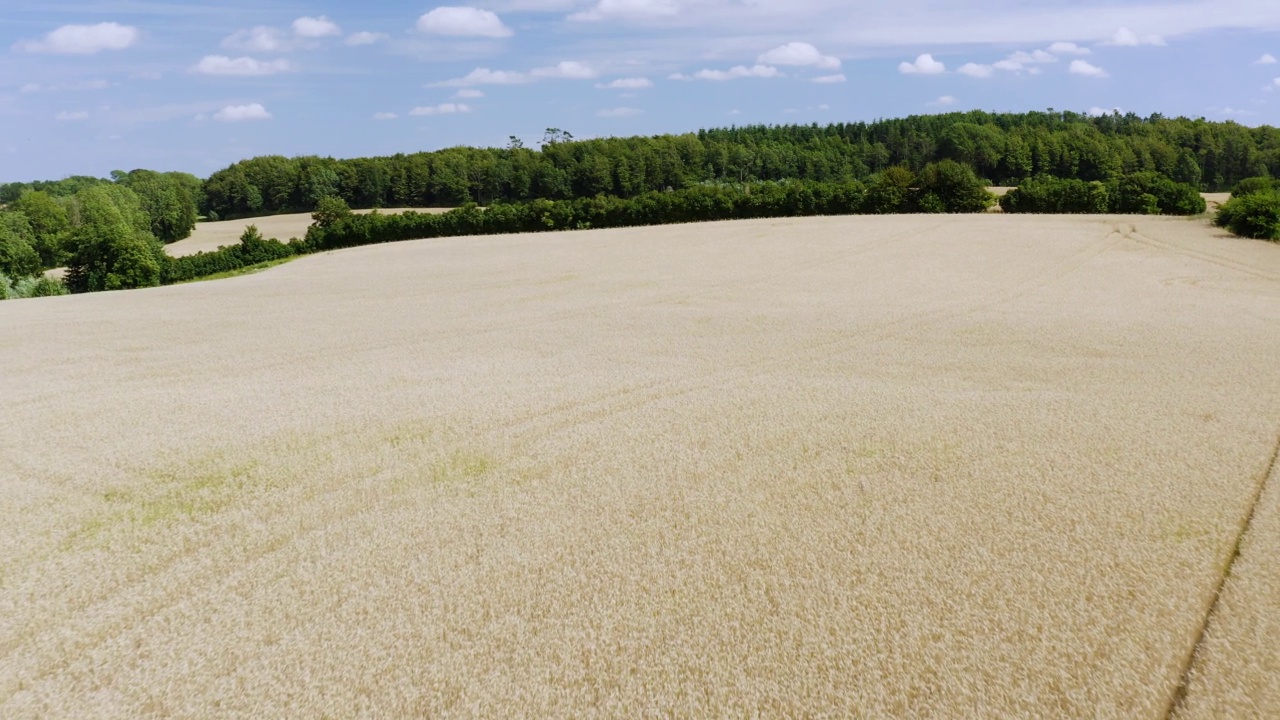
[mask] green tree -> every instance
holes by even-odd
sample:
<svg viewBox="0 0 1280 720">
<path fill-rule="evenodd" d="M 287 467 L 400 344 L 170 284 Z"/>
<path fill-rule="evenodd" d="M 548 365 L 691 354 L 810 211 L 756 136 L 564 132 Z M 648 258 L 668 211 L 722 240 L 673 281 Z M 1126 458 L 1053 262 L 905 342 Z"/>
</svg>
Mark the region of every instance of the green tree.
<svg viewBox="0 0 1280 720">
<path fill-rule="evenodd" d="M 117 185 L 101 185 L 82 190 L 75 198 L 74 226 L 70 234 L 71 255 L 67 265 L 66 285 L 73 292 L 85 292 L 154 286 L 160 284 L 167 259 L 159 242 L 150 232 L 150 222 L 137 195 L 127 188 Z"/>
<path fill-rule="evenodd" d="M 177 178 L 147 170 L 135 170 L 120 178 L 119 183 L 137 194 L 143 209 L 150 219 L 149 229 L 153 235 L 163 243 L 171 243 L 189 237 L 196 223 L 198 212 L 196 201 L 185 184 Z"/>
<path fill-rule="evenodd" d="M 65 264 L 68 254 L 66 247 L 67 237 L 71 227 L 68 211 L 65 203 L 54 198 L 46 192 L 27 190 L 7 208 L 26 216 L 32 230 L 31 245 L 39 255 L 43 268 L 53 268 Z"/>
<path fill-rule="evenodd" d="M 42 268 L 40 256 L 32 245 L 34 234 L 30 223 L 23 213 L 10 210 L 0 213 L 0 272 L 12 278 L 38 275 Z"/>
</svg>

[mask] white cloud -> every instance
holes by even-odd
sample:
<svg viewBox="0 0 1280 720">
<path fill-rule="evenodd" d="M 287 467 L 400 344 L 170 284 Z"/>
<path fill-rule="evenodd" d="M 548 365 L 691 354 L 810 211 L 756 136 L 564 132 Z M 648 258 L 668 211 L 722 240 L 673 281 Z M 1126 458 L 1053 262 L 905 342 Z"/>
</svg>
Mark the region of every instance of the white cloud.
<svg viewBox="0 0 1280 720">
<path fill-rule="evenodd" d="M 930 106 L 949 106 L 956 103 L 956 98 L 949 95 L 944 95 L 929 103 Z"/>
<path fill-rule="evenodd" d="M 474 70 L 466 76 L 433 84 L 433 86 L 452 87 L 463 87 L 484 84 L 519 84 L 529 82 L 529 77 L 523 73 L 511 71 L 495 70 L 480 67 Z"/>
<path fill-rule="evenodd" d="M 675 0 L 600 0 L 591 10 L 570 14 L 568 20 L 587 22 L 618 18 L 619 19 L 639 19 L 670 16 L 679 14 L 679 8 Z"/>
<path fill-rule="evenodd" d="M 991 66 L 995 69 L 1012 72 L 1016 72 L 1024 69 L 1024 65 L 1021 63 L 1011 59 L 1005 59 L 996 62 Z"/>
<path fill-rule="evenodd" d="M 1058 58 L 1052 54 L 1043 50 L 1036 50 L 1030 53 L 1019 51 L 1014 53 L 1007 58 L 1010 61 L 1024 65 L 1057 62 Z"/>
<path fill-rule="evenodd" d="M 200 74 L 219 76 L 265 76 L 289 71 L 291 67 L 287 60 L 281 59 L 270 61 L 261 61 L 248 57 L 230 58 L 226 56 L 211 55 L 203 57 L 201 61 L 191 68 L 191 71 Z"/>
<path fill-rule="evenodd" d="M 63 122 L 72 121 L 81 121 L 86 120 L 90 117 L 88 112 L 82 111 L 65 111 L 55 114 L 55 120 Z"/>
<path fill-rule="evenodd" d="M 485 93 L 477 89 L 463 88 L 454 93 L 453 97 L 461 99 L 477 99 L 485 97 Z"/>
<path fill-rule="evenodd" d="M 1250 117 L 1257 116 L 1258 112 L 1242 109 L 1237 109 L 1230 107 L 1225 107 L 1215 111 L 1216 114 L 1227 117 Z"/>
<path fill-rule="evenodd" d="M 1259 65 L 1269 65 L 1277 63 L 1277 58 L 1269 53 L 1265 53 L 1257 60 L 1252 64 Z"/>
<path fill-rule="evenodd" d="M 1089 55 L 1092 51 L 1088 48 L 1083 47 L 1071 42 L 1063 42 L 1055 42 L 1049 46 L 1048 51 L 1060 55 Z"/>
<path fill-rule="evenodd" d="M 290 49 L 290 44 L 280 31 L 273 28 L 261 26 L 239 30 L 224 39 L 221 43 L 222 48 L 246 52 L 265 53 L 283 52 Z"/>
<path fill-rule="evenodd" d="M 1149 35 L 1140 37 L 1128 28 L 1122 27 L 1115 32 L 1110 38 L 1102 43 L 1106 45 L 1124 47 L 1133 47 L 1145 45 L 1156 46 L 1162 46 L 1166 44 L 1163 38 L 1158 35 Z"/>
<path fill-rule="evenodd" d="M 268 120 L 273 117 L 260 102 L 244 105 L 231 105 L 223 108 L 213 115 L 213 119 L 220 122 L 236 122 L 262 120 Z"/>
<path fill-rule="evenodd" d="M 757 64 L 751 67 L 741 65 L 733 67 L 726 71 L 722 70 L 704 69 L 698 71 L 691 76 L 684 75 L 679 72 L 668 77 L 675 80 L 694 80 L 725 81 L 742 78 L 774 78 L 784 76 L 775 67 Z"/>
<path fill-rule="evenodd" d="M 594 69 L 580 62 L 574 61 L 563 61 L 554 66 L 536 68 L 531 71 L 532 77 L 545 78 L 578 79 L 592 79 L 598 74 Z"/>
<path fill-rule="evenodd" d="M 845 74 L 834 74 L 832 75 L 825 75 L 812 78 L 811 82 L 821 84 L 834 84 L 843 83 L 847 80 Z"/>
<path fill-rule="evenodd" d="M 642 113 L 643 111 L 639 109 L 631 107 L 617 107 L 619 108 L 603 109 L 596 113 L 598 117 L 605 118 L 617 118 L 634 116 Z"/>
<path fill-rule="evenodd" d="M 468 7 L 447 7 L 438 7 L 423 15 L 417 20 L 417 29 L 422 32 L 432 34 L 454 36 L 504 38 L 514 35 L 513 31 L 502 22 L 498 15 L 491 11 Z"/>
<path fill-rule="evenodd" d="M 122 25 L 112 22 L 105 22 L 94 25 L 65 25 L 50 32 L 40 41 L 21 41 L 13 46 L 15 50 L 27 52 L 61 54 L 94 54 L 104 50 L 121 50 L 133 46 L 139 39 L 140 33 L 136 27 Z"/>
<path fill-rule="evenodd" d="M 26 94 L 40 92 L 42 89 L 42 85 L 35 83 L 28 83 L 23 85 L 20 89 L 20 93 Z"/>
<path fill-rule="evenodd" d="M 342 31 L 339 25 L 322 15 L 318 18 L 312 17 L 301 17 L 292 22 L 292 28 L 295 35 L 304 38 L 322 38 L 342 35 Z"/>
<path fill-rule="evenodd" d="M 809 43 L 799 42 L 791 42 L 773 49 L 759 56 L 757 63 L 767 65 L 802 66 L 811 66 L 823 69 L 834 69 L 841 67 L 841 62 L 838 58 L 821 54 L 817 48 Z"/>
<path fill-rule="evenodd" d="M 1073 60 L 1068 68 L 1070 73 L 1089 77 L 1102 78 L 1106 78 L 1110 76 L 1105 70 L 1086 61 L 1082 60 Z"/>
<path fill-rule="evenodd" d="M 1099 117 L 1112 115 L 1113 113 L 1120 114 L 1124 114 L 1124 111 L 1120 108 L 1116 107 L 1116 108 L 1107 109 L 1096 106 L 1089 109 L 1086 113 L 1089 117 Z"/>
<path fill-rule="evenodd" d="M 931 54 L 923 54 L 918 56 L 914 62 L 902 62 L 899 66 L 900 73 L 905 74 L 915 74 L 930 75 L 944 73 L 946 69 L 943 63 L 935 60 Z"/>
<path fill-rule="evenodd" d="M 957 69 L 958 73 L 977 78 L 990 78 L 994 73 L 994 68 L 992 65 L 980 64 L 969 62 Z"/>
<path fill-rule="evenodd" d="M 596 85 L 597 88 L 606 89 L 621 89 L 626 90 L 650 88 L 654 84 L 647 78 L 641 76 L 636 78 L 622 78 L 616 79 L 608 83 L 601 83 Z"/>
<path fill-rule="evenodd" d="M 395 120 L 399 117 L 396 113 L 386 112 L 376 112 L 372 117 L 374 120 L 383 121 Z"/>
<path fill-rule="evenodd" d="M 409 114 L 413 116 L 426 116 L 469 113 L 472 111 L 471 107 L 465 104 L 457 103 L 443 103 L 435 106 L 416 107 L 411 110 Z"/>
<path fill-rule="evenodd" d="M 362 31 L 351 34 L 346 38 L 345 44 L 349 46 L 362 46 L 376 44 L 389 38 L 385 33 Z"/>
</svg>

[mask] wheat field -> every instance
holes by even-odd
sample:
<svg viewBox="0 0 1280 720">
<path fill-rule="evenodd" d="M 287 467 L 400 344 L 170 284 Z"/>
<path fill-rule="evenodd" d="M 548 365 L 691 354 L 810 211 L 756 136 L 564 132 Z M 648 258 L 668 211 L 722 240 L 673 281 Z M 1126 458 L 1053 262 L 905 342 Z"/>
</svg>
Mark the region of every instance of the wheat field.
<svg viewBox="0 0 1280 720">
<path fill-rule="evenodd" d="M 264 238 L 273 238 L 285 242 L 292 238 L 304 238 L 312 220 L 311 213 L 294 213 L 225 221 L 203 222 L 197 224 L 188 238 L 165 246 L 165 252 L 174 257 L 179 257 L 217 250 L 219 247 L 237 244 L 246 229 L 251 225 L 256 226 Z M 424 213 L 439 214 L 447 212 L 450 208 L 389 208 L 376 211 L 385 214 L 397 214 L 409 211 Z M 359 214 L 374 212 L 371 210 L 354 210 Z"/>
<path fill-rule="evenodd" d="M 262 273 L 209 283 L 0 303 L 0 395 L 0 717 L 1083 717 L 1212 717 L 1229 701 L 1233 717 L 1277 715 L 1279 488 L 1262 484 L 1280 436 L 1280 245 L 1227 238 L 1201 220 L 981 215 L 817 218 L 402 242 L 307 257 Z"/>
</svg>

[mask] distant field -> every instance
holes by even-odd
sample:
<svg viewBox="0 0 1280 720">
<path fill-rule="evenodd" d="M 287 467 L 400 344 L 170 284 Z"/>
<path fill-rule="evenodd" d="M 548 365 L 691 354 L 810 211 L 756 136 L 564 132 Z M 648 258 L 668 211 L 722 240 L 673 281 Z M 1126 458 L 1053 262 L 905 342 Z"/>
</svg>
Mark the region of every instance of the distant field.
<svg viewBox="0 0 1280 720">
<path fill-rule="evenodd" d="M 198 223 L 190 238 L 166 246 L 166 251 L 172 256 L 179 257 L 205 251 L 211 251 L 223 246 L 236 244 L 248 225 L 255 225 L 265 238 L 275 238 L 284 242 L 294 237 L 303 238 L 312 221 L 310 212 L 298 214 L 276 215 L 238 220 Z M 378 211 L 385 214 L 395 214 L 412 210 L 423 213 L 445 213 L 449 208 L 385 208 Z M 372 212 L 368 210 L 357 210 L 357 214 Z"/>
<path fill-rule="evenodd" d="M 1166 717 L 1184 674 L 1192 687 L 1178 717 L 1280 716 L 1276 554 L 1280 539 L 1276 479 L 1265 489 L 1207 635 L 1200 634 L 1277 446 L 1280 412 L 1280 244 L 1231 239 L 1202 221 L 1164 218 L 970 215 L 809 218 L 403 242 L 314 255 L 251 276 L 165 288 L 0 303 L 0 397 L 0 717 Z"/>
</svg>

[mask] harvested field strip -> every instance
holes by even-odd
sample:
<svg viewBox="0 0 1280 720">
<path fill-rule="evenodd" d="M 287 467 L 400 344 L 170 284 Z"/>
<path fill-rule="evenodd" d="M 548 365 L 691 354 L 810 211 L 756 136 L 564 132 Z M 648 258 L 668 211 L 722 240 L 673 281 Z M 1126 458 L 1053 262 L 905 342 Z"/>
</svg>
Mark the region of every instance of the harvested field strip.
<svg viewBox="0 0 1280 720">
<path fill-rule="evenodd" d="M 1274 247 L 1217 242 L 1208 227 L 1171 219 L 977 217 L 955 218 L 829 218 L 410 242 L 312 256 L 261 274 L 196 285 L 19 303 L 0 311 L 15 334 L 0 341 L 9 364 L 0 391 L 19 413 L 1 418 L 0 521 L 0 716 L 535 715 L 1161 716 L 1172 697 L 1254 492 L 1259 457 L 1274 448 L 1280 369 L 1262 361 L 1279 351 L 1280 287 L 1257 274 L 1280 273 Z M 1241 264 L 1236 270 L 1177 250 L 1184 247 Z"/>
</svg>

